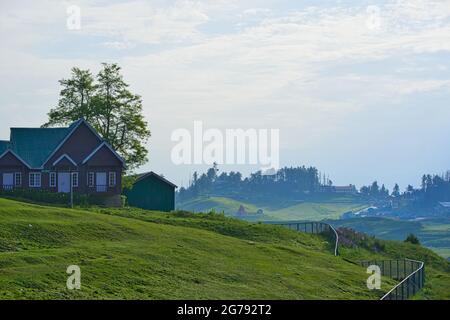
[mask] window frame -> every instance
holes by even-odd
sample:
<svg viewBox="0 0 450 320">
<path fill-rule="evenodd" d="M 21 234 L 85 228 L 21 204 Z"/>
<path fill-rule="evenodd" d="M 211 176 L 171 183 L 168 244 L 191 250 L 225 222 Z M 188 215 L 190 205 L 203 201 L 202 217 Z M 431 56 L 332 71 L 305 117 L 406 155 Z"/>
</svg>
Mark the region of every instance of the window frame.
<svg viewBox="0 0 450 320">
<path fill-rule="evenodd" d="M 15 172 L 14 175 L 14 186 L 22 186 L 22 172 Z"/>
<path fill-rule="evenodd" d="M 114 171 L 110 171 L 108 174 L 108 186 L 111 187 L 115 187 L 117 184 L 117 179 L 116 172 Z M 111 183 L 112 181 L 113 180 L 113 183 Z M 112 177 L 113 179 L 111 179 Z"/>
<path fill-rule="evenodd" d="M 87 186 L 90 187 L 95 187 L 95 172 L 91 171 L 90 170 L 87 174 Z"/>
<path fill-rule="evenodd" d="M 77 188 L 79 185 L 79 173 L 77 172 L 71 172 L 72 177 L 71 175 L 72 188 Z"/>
<path fill-rule="evenodd" d="M 56 176 L 57 178 L 56 172 L 50 172 L 49 177 L 49 187 L 56 187 L 57 185 L 57 180 Z M 53 184 L 52 182 L 53 179 Z"/>
<path fill-rule="evenodd" d="M 40 188 L 42 185 L 42 176 L 41 172 L 30 172 L 29 175 L 29 187 L 32 188 Z M 36 183 L 38 180 L 39 184 Z M 39 177 L 37 180 L 36 177 Z M 33 180 L 32 179 L 33 176 Z M 31 182 L 33 181 L 33 183 Z"/>
</svg>

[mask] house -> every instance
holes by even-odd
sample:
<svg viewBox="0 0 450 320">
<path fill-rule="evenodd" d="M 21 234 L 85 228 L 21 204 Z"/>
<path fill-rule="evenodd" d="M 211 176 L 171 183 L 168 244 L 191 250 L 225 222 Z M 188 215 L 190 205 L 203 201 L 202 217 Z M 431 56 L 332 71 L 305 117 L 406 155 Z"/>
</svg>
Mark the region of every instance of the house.
<svg viewBox="0 0 450 320">
<path fill-rule="evenodd" d="M 319 187 L 319 192 L 326 193 L 331 193 L 350 194 L 357 194 L 357 190 L 355 186 L 351 184 L 347 186 L 339 186 L 323 185 Z"/>
<path fill-rule="evenodd" d="M 438 213 L 443 214 L 450 214 L 450 202 L 438 202 L 437 208 L 436 208 Z"/>
<path fill-rule="evenodd" d="M 10 128 L 10 141 L 0 141 L 0 189 L 9 190 L 20 188 L 53 192 L 67 193 L 71 191 L 71 184 L 73 192 L 84 194 L 96 194 L 103 195 L 111 205 L 120 204 L 121 184 L 121 178 L 124 165 L 124 161 L 108 143 L 102 139 L 93 127 L 83 119 L 79 119 L 66 128 Z"/>
<path fill-rule="evenodd" d="M 352 194 L 356 194 L 357 192 L 356 187 L 353 185 L 351 184 L 347 186 L 334 186 L 334 191 L 335 193 Z"/>
<path fill-rule="evenodd" d="M 248 214 L 243 205 L 240 205 L 240 206 L 238 210 L 235 215 L 235 216 L 239 217 L 246 216 Z"/>
<path fill-rule="evenodd" d="M 138 207 L 144 209 L 150 210 L 165 211 L 169 212 L 175 210 L 175 190 L 177 186 L 163 177 L 151 171 L 137 175 L 132 187 L 124 190 L 124 194 L 126 195 L 128 204 L 131 206 Z"/>
</svg>

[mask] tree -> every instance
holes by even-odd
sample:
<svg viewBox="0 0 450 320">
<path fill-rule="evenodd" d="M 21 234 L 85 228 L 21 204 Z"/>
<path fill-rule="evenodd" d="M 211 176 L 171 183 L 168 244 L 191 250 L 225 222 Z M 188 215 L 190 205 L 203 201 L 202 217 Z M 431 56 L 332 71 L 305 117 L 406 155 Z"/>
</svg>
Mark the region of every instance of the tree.
<svg viewBox="0 0 450 320">
<path fill-rule="evenodd" d="M 420 243 L 419 239 L 415 235 L 411 233 L 407 237 L 404 241 L 404 242 L 408 242 L 414 244 L 419 245 Z"/>
<path fill-rule="evenodd" d="M 396 183 L 393 190 L 392 195 L 392 196 L 397 197 L 401 196 L 400 195 L 400 189 L 398 184 Z"/>
<path fill-rule="evenodd" d="M 62 88 L 58 105 L 48 113 L 49 120 L 44 126 L 66 125 L 82 117 L 92 125 L 107 142 L 123 157 L 129 169 L 133 169 L 146 162 L 148 153 L 144 143 L 151 136 L 142 112 L 142 100 L 140 96 L 130 92 L 120 72 L 120 67 L 116 64 L 103 63 L 102 68 L 98 74 L 95 81 L 90 71 L 73 68 L 70 79 L 64 79 L 60 81 Z"/>
<path fill-rule="evenodd" d="M 387 197 L 389 195 L 389 191 L 385 186 L 383 183 L 382 186 L 380 190 L 380 195 L 383 197 Z"/>
<path fill-rule="evenodd" d="M 378 196 L 379 192 L 379 187 L 377 181 L 374 181 L 371 186 L 370 189 L 370 195 L 373 196 Z"/>
</svg>

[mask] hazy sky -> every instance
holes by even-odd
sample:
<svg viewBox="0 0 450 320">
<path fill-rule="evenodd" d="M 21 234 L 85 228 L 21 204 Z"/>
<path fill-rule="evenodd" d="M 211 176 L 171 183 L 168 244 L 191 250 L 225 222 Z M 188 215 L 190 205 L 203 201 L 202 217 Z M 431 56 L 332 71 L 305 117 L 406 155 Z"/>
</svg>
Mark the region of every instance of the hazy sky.
<svg viewBox="0 0 450 320">
<path fill-rule="evenodd" d="M 175 143 L 170 140 L 171 133 L 178 128 L 193 129 L 193 120 L 201 120 L 206 128 L 280 128 L 280 160 L 282 165 L 314 165 L 329 174 L 335 184 L 367 183 L 376 179 L 391 188 L 398 181 L 403 189 L 409 183 L 418 185 L 420 175 L 426 172 L 439 173 L 450 168 L 450 1 L 290 1 L 285 0 L 135 1 L 0 1 L 0 115 L 0 139 L 8 139 L 10 126 L 38 126 L 45 121 L 48 110 L 57 104 L 59 91 L 58 80 L 68 76 L 71 67 L 76 66 L 97 72 L 101 62 L 118 62 L 133 92 L 143 95 L 145 117 L 149 120 L 151 132 L 149 163 L 140 169 L 161 173 L 178 184 L 186 184 L 190 173 L 206 166 L 177 166 L 171 163 L 170 152 Z M 67 8 L 72 4 L 81 8 L 81 30 L 67 29 Z M 255 168 L 250 166 L 221 166 L 225 170 L 238 169 L 246 173 Z"/>
</svg>

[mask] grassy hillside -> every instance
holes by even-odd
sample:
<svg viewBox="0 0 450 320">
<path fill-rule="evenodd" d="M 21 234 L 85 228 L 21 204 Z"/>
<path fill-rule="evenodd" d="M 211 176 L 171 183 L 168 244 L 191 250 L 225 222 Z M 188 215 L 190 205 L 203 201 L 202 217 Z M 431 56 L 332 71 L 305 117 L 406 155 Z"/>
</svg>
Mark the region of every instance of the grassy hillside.
<svg viewBox="0 0 450 320">
<path fill-rule="evenodd" d="M 377 260 L 402 259 L 407 258 L 415 260 L 419 260 L 425 262 L 425 275 L 426 279 L 425 286 L 418 294 L 413 297 L 415 299 L 441 299 L 450 300 L 450 263 L 430 250 L 422 246 L 396 241 L 377 240 L 382 246 L 382 250 L 372 250 L 365 248 L 351 248 L 341 247 L 340 251 L 342 258 L 347 258 L 353 261 L 358 260 Z"/>
<path fill-rule="evenodd" d="M 348 211 L 357 211 L 367 206 L 351 196 L 340 196 L 324 199 L 311 199 L 307 201 L 298 201 L 277 199 L 277 201 L 255 203 L 248 200 L 239 200 L 223 197 L 199 197 L 177 205 L 179 209 L 197 212 L 207 212 L 211 210 L 218 212 L 223 212 L 228 215 L 234 215 L 242 204 L 249 214 L 255 214 L 258 209 L 263 209 L 263 215 L 249 217 L 249 220 L 310 220 L 337 219 L 344 213 Z"/>
<path fill-rule="evenodd" d="M 271 225 L 253 224 L 215 214 L 195 214 L 184 212 L 170 213 L 153 212 L 137 209 L 105 209 L 75 210 L 35 205 L 0 199 L 0 299 L 229 299 L 376 299 L 395 284 L 394 280 L 384 279 L 382 291 L 369 291 L 365 285 L 367 275 L 364 269 L 346 259 L 356 260 L 381 255 L 388 257 L 404 254 L 409 257 L 425 259 L 427 263 L 427 286 L 419 298 L 448 298 L 449 275 L 447 262 L 425 249 L 414 250 L 406 245 L 395 242 L 389 243 L 385 252 L 375 254 L 368 249 L 342 248 L 343 257 L 334 257 L 331 253 L 332 245 L 320 236 L 304 234 Z M 74 291 L 66 289 L 66 267 L 73 264 L 80 265 L 82 274 L 82 289 Z"/>
<path fill-rule="evenodd" d="M 336 226 L 345 226 L 383 239 L 394 240 L 403 240 L 411 233 L 417 235 L 422 244 L 446 258 L 450 257 L 450 220 L 446 219 L 439 219 L 435 218 L 431 219 L 416 221 L 410 221 L 376 217 L 359 218 L 340 220 L 333 220 L 329 222 Z"/>
<path fill-rule="evenodd" d="M 303 234 L 273 226 L 248 223 L 211 214 L 195 215 L 186 213 L 168 214 L 138 210 L 106 210 L 91 211 L 42 206 L 0 199 L 0 299 L 49 299 L 226 299 L 377 299 L 381 292 L 369 291 L 365 285 L 366 273 L 362 268 L 331 254 L 330 245 L 322 237 Z M 73 264 L 81 266 L 82 289 L 73 291 L 66 289 L 66 267 Z M 385 290 L 394 284 L 388 281 L 383 283 Z"/>
<path fill-rule="evenodd" d="M 336 259 L 341 259 L 347 262 L 356 262 L 362 260 L 387 259 L 400 259 L 409 258 L 424 261 L 426 265 L 427 280 L 425 287 L 421 293 L 414 298 L 419 299 L 450 299 L 450 263 L 424 247 L 396 241 L 386 241 L 368 237 L 364 235 L 365 241 L 357 247 L 341 247 L 341 256 Z M 100 209 L 99 212 L 157 223 L 163 223 L 181 226 L 186 226 L 214 231 L 220 234 L 259 241 L 281 242 L 290 241 L 292 235 L 291 231 L 280 228 L 267 228 L 268 225 L 250 224 L 234 219 L 229 219 L 219 215 L 203 214 L 195 214 L 184 212 L 174 214 L 154 213 L 148 215 L 148 211 L 137 209 Z M 395 283 L 385 278 L 383 285 L 392 287 Z M 299 233 L 295 235 L 314 240 L 314 236 Z M 323 243 L 328 253 L 332 250 L 332 245 Z M 375 242 L 381 245 L 375 250 L 373 245 Z"/>
</svg>

